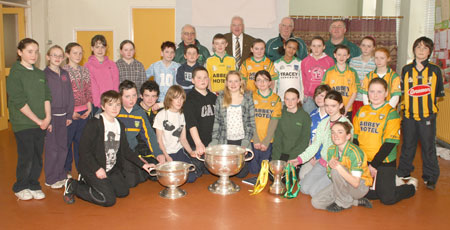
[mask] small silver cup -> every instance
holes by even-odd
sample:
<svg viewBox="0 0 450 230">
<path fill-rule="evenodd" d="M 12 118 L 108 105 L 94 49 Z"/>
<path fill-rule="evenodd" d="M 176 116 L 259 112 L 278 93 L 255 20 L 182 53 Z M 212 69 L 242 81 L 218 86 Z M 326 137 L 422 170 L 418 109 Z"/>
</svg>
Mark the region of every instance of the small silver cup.
<svg viewBox="0 0 450 230">
<path fill-rule="evenodd" d="M 273 160 L 269 162 L 269 168 L 274 178 L 274 182 L 273 183 L 270 187 L 269 192 L 276 195 L 280 195 L 286 192 L 286 188 L 285 184 L 282 183 L 282 179 L 284 172 L 285 166 L 286 168 L 287 163 L 286 161 L 278 160 Z"/>
<path fill-rule="evenodd" d="M 157 165 L 155 168 L 150 169 L 149 175 L 153 176 L 157 176 L 158 180 L 160 184 L 167 187 L 158 194 L 163 198 L 174 199 L 181 198 L 188 193 L 177 187 L 185 183 L 188 177 L 188 173 L 194 171 L 195 167 L 194 165 L 179 161 L 173 161 Z"/>
</svg>

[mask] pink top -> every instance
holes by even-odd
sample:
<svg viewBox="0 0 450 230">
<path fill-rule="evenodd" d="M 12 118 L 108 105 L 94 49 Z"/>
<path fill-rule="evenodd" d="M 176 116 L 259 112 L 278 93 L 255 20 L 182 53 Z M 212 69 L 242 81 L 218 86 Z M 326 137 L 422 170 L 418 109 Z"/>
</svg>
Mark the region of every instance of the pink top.
<svg viewBox="0 0 450 230">
<path fill-rule="evenodd" d="M 91 79 L 92 98 L 94 106 L 101 107 L 100 98 L 101 98 L 101 94 L 109 90 L 114 90 L 118 91 L 119 83 L 120 85 L 119 78 L 119 72 L 116 64 L 112 61 L 106 56 L 104 56 L 104 60 L 101 64 L 98 60 L 94 55 L 91 55 L 88 60 L 88 61 L 84 66 L 89 70 Z"/>
<path fill-rule="evenodd" d="M 303 59 L 301 63 L 302 77 L 304 88 L 304 95 L 306 96 L 313 97 L 315 89 L 320 84 L 325 73 L 327 69 L 331 67 L 335 64 L 333 59 L 324 53 L 317 61 L 312 55 L 313 54 L 308 55 L 305 59 Z"/>
</svg>

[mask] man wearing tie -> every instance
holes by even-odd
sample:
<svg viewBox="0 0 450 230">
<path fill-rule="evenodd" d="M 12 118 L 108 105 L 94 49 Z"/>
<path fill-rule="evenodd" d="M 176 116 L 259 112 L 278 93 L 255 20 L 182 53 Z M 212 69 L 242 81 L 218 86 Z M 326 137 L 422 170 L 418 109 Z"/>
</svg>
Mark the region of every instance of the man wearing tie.
<svg viewBox="0 0 450 230">
<path fill-rule="evenodd" d="M 239 70 L 242 62 L 250 56 L 250 49 L 255 38 L 251 36 L 244 33 L 244 24 L 243 19 L 239 16 L 234 16 L 231 21 L 230 30 L 231 32 L 224 35 L 228 45 L 226 49 L 227 54 L 233 56 L 236 61 L 236 70 Z"/>
</svg>

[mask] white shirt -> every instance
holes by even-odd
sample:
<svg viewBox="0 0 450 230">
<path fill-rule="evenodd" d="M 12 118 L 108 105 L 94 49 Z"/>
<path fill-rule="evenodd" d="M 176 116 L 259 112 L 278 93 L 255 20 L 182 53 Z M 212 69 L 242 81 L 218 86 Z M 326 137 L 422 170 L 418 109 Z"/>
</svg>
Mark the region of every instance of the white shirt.
<svg viewBox="0 0 450 230">
<path fill-rule="evenodd" d="M 298 90 L 300 94 L 301 101 L 303 101 L 304 97 L 303 85 L 302 81 L 301 70 L 301 61 L 295 57 L 287 64 L 282 57 L 275 62 L 274 67 L 279 79 L 276 82 L 275 90 L 278 96 L 279 94 L 281 99 L 284 102 L 284 95 L 286 90 L 290 88 L 294 88 Z"/>
<path fill-rule="evenodd" d="M 157 114 L 155 118 L 153 127 L 159 130 L 163 130 L 163 143 L 166 150 L 167 154 L 173 154 L 178 152 L 182 147 L 180 140 L 181 133 L 185 125 L 185 121 L 184 114 L 177 112 L 173 112 L 164 109 Z"/>
<path fill-rule="evenodd" d="M 233 33 L 232 35 L 232 45 L 233 57 L 236 57 L 235 47 L 236 45 L 236 41 L 237 35 L 236 37 Z M 241 54 L 241 60 L 244 61 L 242 60 L 243 44 L 243 35 L 242 33 L 239 37 L 239 41 Z"/>
<path fill-rule="evenodd" d="M 240 105 L 229 105 L 227 108 L 227 140 L 240 140 L 244 139 L 245 135 L 244 126 L 243 128 L 242 110 L 242 106 Z"/>
<path fill-rule="evenodd" d="M 107 172 L 111 170 L 114 166 L 117 160 L 117 153 L 119 149 L 120 143 L 120 125 L 117 119 L 115 117 L 113 122 L 108 121 L 102 114 L 101 115 L 103 116 L 104 128 L 105 131 L 104 134 L 106 161 L 106 167 L 105 171 Z"/>
</svg>

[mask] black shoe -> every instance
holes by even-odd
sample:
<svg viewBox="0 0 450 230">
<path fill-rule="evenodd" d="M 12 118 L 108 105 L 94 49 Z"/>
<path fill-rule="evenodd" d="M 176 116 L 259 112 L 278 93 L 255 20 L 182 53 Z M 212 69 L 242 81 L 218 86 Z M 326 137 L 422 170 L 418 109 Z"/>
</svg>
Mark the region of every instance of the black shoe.
<svg viewBox="0 0 450 230">
<path fill-rule="evenodd" d="M 436 183 L 434 182 L 426 181 L 426 187 L 431 190 L 435 190 L 436 186 Z"/>
<path fill-rule="evenodd" d="M 64 193 L 63 198 L 64 202 L 66 202 L 68 204 L 73 204 L 75 201 L 74 197 L 75 193 L 74 184 L 75 181 L 71 178 L 66 180 Z"/>
<path fill-rule="evenodd" d="M 369 208 L 372 208 L 372 203 L 366 198 L 362 198 L 358 200 L 358 206 Z"/>
<path fill-rule="evenodd" d="M 325 208 L 327 209 L 325 210 L 332 212 L 339 212 L 343 210 L 345 210 L 345 208 L 341 207 L 335 203 L 333 203 Z"/>
</svg>

